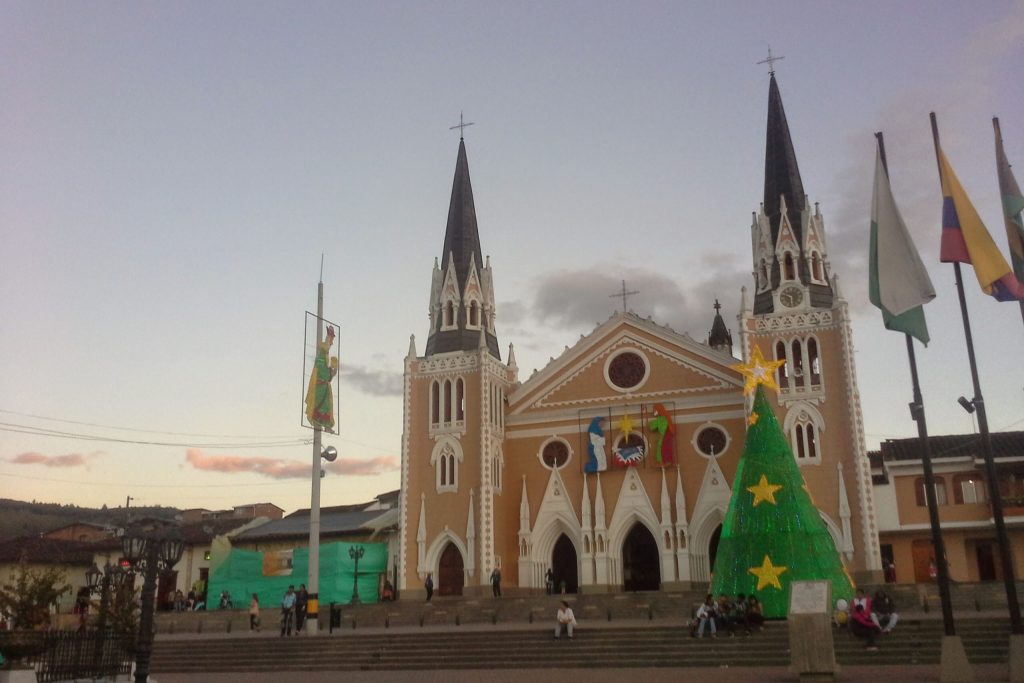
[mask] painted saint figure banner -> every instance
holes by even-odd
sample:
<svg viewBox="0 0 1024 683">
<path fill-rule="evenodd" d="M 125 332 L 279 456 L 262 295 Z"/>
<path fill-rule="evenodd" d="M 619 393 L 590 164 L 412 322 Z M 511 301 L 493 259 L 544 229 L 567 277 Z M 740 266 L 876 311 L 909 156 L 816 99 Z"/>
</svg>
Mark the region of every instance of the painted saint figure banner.
<svg viewBox="0 0 1024 683">
<path fill-rule="evenodd" d="M 336 434 L 338 396 L 337 384 L 334 380 L 339 370 L 339 358 L 332 353 L 337 336 L 338 326 L 321 318 L 322 337 L 318 338 L 317 329 L 317 316 L 307 311 L 305 329 L 305 350 L 303 372 L 305 390 L 303 403 L 302 422 L 303 426 Z"/>
</svg>

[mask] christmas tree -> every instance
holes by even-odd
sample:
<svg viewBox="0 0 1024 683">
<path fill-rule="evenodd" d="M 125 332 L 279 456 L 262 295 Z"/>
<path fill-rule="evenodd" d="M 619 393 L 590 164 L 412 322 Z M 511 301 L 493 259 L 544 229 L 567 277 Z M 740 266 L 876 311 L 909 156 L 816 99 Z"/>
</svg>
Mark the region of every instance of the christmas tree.
<svg viewBox="0 0 1024 683">
<path fill-rule="evenodd" d="M 755 594 L 762 604 L 764 617 L 786 617 L 788 610 L 790 582 L 801 580 L 827 580 L 832 583 L 832 600 L 853 598 L 854 585 L 806 486 L 789 444 L 766 397 L 762 384 L 778 391 L 773 375 L 783 361 L 766 361 L 755 345 L 750 363 L 733 366 L 746 376 L 745 394 L 757 391 L 749 418 L 745 446 L 737 467 L 729 507 L 723 525 L 713 570 L 712 592 L 716 595 Z"/>
</svg>

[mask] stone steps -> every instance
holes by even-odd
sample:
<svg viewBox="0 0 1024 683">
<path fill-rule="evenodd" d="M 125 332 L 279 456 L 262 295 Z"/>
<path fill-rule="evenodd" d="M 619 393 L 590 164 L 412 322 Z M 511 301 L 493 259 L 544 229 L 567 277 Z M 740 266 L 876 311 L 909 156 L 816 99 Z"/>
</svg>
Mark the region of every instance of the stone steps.
<svg viewBox="0 0 1024 683">
<path fill-rule="evenodd" d="M 746 636 L 693 639 L 682 624 L 674 626 L 583 627 L 573 642 L 553 640 L 548 626 L 525 629 L 465 630 L 452 629 L 359 634 L 348 631 L 332 636 L 290 638 L 246 637 L 200 639 L 157 639 L 151 668 L 154 673 L 248 671 L 317 671 L 559 668 L 623 667 L 786 666 L 789 662 L 787 629 L 784 622 L 771 622 L 761 632 Z M 865 654 L 862 643 L 841 630 L 835 632 L 837 659 L 842 664 L 938 664 L 940 656 L 942 629 L 940 621 L 926 620 L 901 624 L 894 634 L 880 639 L 880 651 Z M 1006 662 L 1009 630 L 1005 624 L 980 620 L 962 620 L 959 628 L 970 660 L 975 663 Z"/>
</svg>

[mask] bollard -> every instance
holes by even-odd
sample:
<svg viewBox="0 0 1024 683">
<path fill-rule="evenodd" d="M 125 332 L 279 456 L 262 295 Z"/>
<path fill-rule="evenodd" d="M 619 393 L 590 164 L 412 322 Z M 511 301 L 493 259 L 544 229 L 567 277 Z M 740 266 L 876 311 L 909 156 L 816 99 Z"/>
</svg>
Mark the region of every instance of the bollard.
<svg viewBox="0 0 1024 683">
<path fill-rule="evenodd" d="M 461 615 L 457 614 L 455 616 L 455 624 L 456 626 L 460 626 L 460 616 Z"/>
<path fill-rule="evenodd" d="M 168 627 L 168 634 L 174 634 L 175 630 L 175 623 L 177 623 L 173 620 L 169 622 Z"/>
<path fill-rule="evenodd" d="M 492 624 L 497 624 L 497 614 L 495 613 L 493 614 L 492 615 Z"/>
<path fill-rule="evenodd" d="M 531 612 L 530 611 L 528 621 L 531 625 L 533 623 L 534 619 L 532 609 Z"/>
<path fill-rule="evenodd" d="M 424 626 L 424 617 L 421 613 L 419 620 L 419 624 L 421 628 L 422 627 Z"/>
<path fill-rule="evenodd" d="M 389 620 L 389 615 L 386 614 L 384 624 L 385 628 L 389 628 L 389 624 L 390 618 Z"/>
<path fill-rule="evenodd" d="M 232 630 L 232 623 L 230 617 L 226 622 L 226 632 L 231 634 Z"/>
<path fill-rule="evenodd" d="M 357 627 L 357 622 L 355 618 L 353 618 L 351 624 L 352 631 L 353 629 L 354 631 Z"/>
<path fill-rule="evenodd" d="M 607 621 L 612 621 L 612 612 L 610 608 L 608 608 L 607 613 Z"/>
<path fill-rule="evenodd" d="M 197 624 L 197 630 L 196 632 L 200 634 L 203 633 L 203 621 L 198 619 Z"/>
<path fill-rule="evenodd" d="M 649 621 L 653 620 L 653 610 L 650 608 L 648 608 L 648 619 Z"/>
</svg>

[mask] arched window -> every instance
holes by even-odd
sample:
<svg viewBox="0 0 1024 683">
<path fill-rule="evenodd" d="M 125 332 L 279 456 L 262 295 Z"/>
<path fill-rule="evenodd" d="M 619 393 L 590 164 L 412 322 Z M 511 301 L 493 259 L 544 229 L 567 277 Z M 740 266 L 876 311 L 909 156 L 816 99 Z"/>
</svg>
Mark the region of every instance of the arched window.
<svg viewBox="0 0 1024 683">
<path fill-rule="evenodd" d="M 817 341 L 814 337 L 810 337 L 807 341 L 808 361 L 810 373 L 810 386 L 819 386 L 821 383 L 821 364 L 818 349 L 818 345 Z"/>
<path fill-rule="evenodd" d="M 475 327 L 479 327 L 480 324 L 479 319 L 479 308 L 477 302 L 473 301 L 470 305 L 469 310 L 469 325 Z"/>
<path fill-rule="evenodd" d="M 807 457 L 815 459 L 818 457 L 816 439 L 816 430 L 813 423 L 808 422 L 805 426 L 805 435 L 807 442 Z"/>
<path fill-rule="evenodd" d="M 947 504 L 946 492 L 944 478 L 937 475 L 934 479 L 934 486 L 937 505 L 941 506 Z M 927 507 L 927 501 L 924 477 L 920 477 L 915 480 L 915 494 L 917 506 Z"/>
<path fill-rule="evenodd" d="M 437 445 L 431 459 L 436 469 L 436 486 L 438 492 L 457 491 L 457 472 L 460 455 L 456 451 L 456 447 L 450 442 L 443 442 Z"/>
<path fill-rule="evenodd" d="M 795 453 L 798 460 L 802 460 L 806 458 L 806 449 L 804 424 L 797 424 L 794 433 L 795 444 L 796 446 Z"/>
<path fill-rule="evenodd" d="M 443 388 L 443 398 L 444 408 L 443 412 L 444 416 L 444 421 L 446 424 L 450 424 L 452 420 L 452 385 L 450 380 L 445 380 Z"/>
<path fill-rule="evenodd" d="M 450 301 L 445 304 L 444 319 L 444 323 L 443 323 L 445 327 L 451 327 L 455 325 L 455 310 L 453 302 Z"/>
<path fill-rule="evenodd" d="M 437 425 L 440 421 L 440 406 L 441 402 L 440 391 L 440 383 L 435 379 L 431 384 L 430 406 L 431 414 L 431 425 Z"/>
<path fill-rule="evenodd" d="M 822 281 L 823 279 L 821 258 L 818 252 L 813 252 L 811 258 L 812 276 L 815 281 Z"/>
<path fill-rule="evenodd" d="M 792 357 L 791 361 L 793 368 L 794 383 L 796 387 L 803 387 L 805 383 L 803 356 L 801 344 L 799 339 L 792 340 Z"/>
<path fill-rule="evenodd" d="M 785 280 L 796 280 L 796 271 L 794 258 L 790 252 L 785 252 L 783 261 L 784 277 Z"/>
<path fill-rule="evenodd" d="M 777 377 L 779 388 L 786 389 L 789 385 L 789 371 L 788 362 L 777 369 Z M 782 340 L 776 343 L 775 352 L 775 360 L 787 361 L 786 344 Z"/>
<path fill-rule="evenodd" d="M 448 485 L 455 488 L 457 484 L 456 475 L 456 460 L 454 454 L 450 454 L 447 461 L 448 467 Z"/>
<path fill-rule="evenodd" d="M 462 378 L 458 378 L 456 382 L 456 420 L 461 422 L 465 419 L 464 402 L 464 383 Z"/>
</svg>

